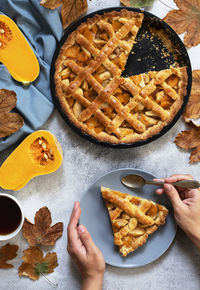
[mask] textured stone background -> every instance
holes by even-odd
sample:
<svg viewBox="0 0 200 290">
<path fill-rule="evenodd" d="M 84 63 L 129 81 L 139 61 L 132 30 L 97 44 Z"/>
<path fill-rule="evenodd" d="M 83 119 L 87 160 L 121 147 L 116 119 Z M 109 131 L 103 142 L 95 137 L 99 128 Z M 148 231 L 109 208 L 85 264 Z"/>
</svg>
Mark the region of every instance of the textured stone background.
<svg viewBox="0 0 200 290">
<path fill-rule="evenodd" d="M 57 251 L 59 265 L 51 275 L 47 276 L 54 282 L 58 282 L 57 290 L 74 290 L 80 288 L 80 276 L 66 251 L 66 228 L 74 201 L 80 200 L 86 190 L 95 179 L 109 171 L 114 169 L 126 167 L 138 168 L 149 172 L 158 177 L 165 177 L 175 173 L 189 173 L 200 180 L 200 164 L 188 165 L 189 153 L 177 148 L 173 141 L 176 135 L 186 127 L 181 118 L 172 129 L 162 137 L 154 142 L 141 147 L 129 149 L 112 149 L 95 145 L 81 138 L 68 127 L 62 119 L 56 109 L 49 120 L 43 127 L 56 135 L 62 146 L 64 153 L 63 165 L 58 171 L 50 175 L 37 177 L 32 180 L 19 192 L 8 192 L 16 196 L 21 202 L 27 217 L 32 221 L 35 213 L 40 207 L 48 206 L 52 213 L 53 224 L 59 221 L 64 221 L 64 230 L 63 237 L 57 241 L 55 247 L 42 248 L 46 251 Z M 177 290 L 200 290 L 200 284 L 199 272 L 200 268 L 200 254 L 183 232 L 179 229 L 173 243 L 166 253 L 156 261 L 143 267 L 135 269 L 120 269 L 108 265 L 105 272 L 104 289 L 111 290 L 166 290 L 170 289 Z M 14 268 L 8 271 L 0 270 L 0 290 L 13 289 L 25 290 L 37 289 L 41 290 L 52 289 L 42 276 L 39 281 L 33 282 L 27 278 L 18 278 L 17 269 L 21 263 L 22 251 L 27 248 L 27 244 L 21 232 L 9 242 L 19 244 L 18 256 L 12 261 Z M 106 7 L 119 6 L 119 0 L 93 0 L 89 1 L 89 12 Z M 156 0 L 154 4 L 149 11 L 162 18 L 170 10 Z M 200 69 L 199 54 L 200 46 L 189 50 L 193 69 Z M 0 164 L 4 161 L 14 148 L 13 146 L 0 154 Z M 165 0 L 166 4 L 175 7 L 174 2 Z M 7 242 L 0 242 L 1 247 Z"/>
</svg>

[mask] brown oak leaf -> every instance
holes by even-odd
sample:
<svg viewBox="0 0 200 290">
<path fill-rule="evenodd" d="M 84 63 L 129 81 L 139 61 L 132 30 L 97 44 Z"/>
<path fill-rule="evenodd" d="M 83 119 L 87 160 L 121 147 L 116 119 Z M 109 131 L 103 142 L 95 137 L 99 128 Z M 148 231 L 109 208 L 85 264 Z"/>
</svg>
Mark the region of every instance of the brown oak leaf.
<svg viewBox="0 0 200 290">
<path fill-rule="evenodd" d="M 45 8 L 54 9 L 59 7 L 63 2 L 63 0 L 42 0 L 40 3 L 40 5 L 44 6 Z"/>
<path fill-rule="evenodd" d="M 36 212 L 35 217 L 35 224 L 30 223 L 26 218 L 23 225 L 23 234 L 24 236 L 27 240 L 30 246 L 35 246 L 41 244 L 46 246 L 50 246 L 54 245 L 57 239 L 62 236 L 63 228 L 63 223 L 61 222 L 56 223 L 55 225 L 51 227 L 52 220 L 51 218 L 51 214 L 48 208 L 47 207 L 43 207 Z"/>
<path fill-rule="evenodd" d="M 22 276 L 26 276 L 33 280 L 38 280 L 40 275 L 41 274 L 45 274 L 54 272 L 54 270 L 58 265 L 57 259 L 57 255 L 55 252 L 51 253 L 47 253 L 45 257 L 43 256 L 43 252 L 41 251 L 39 247 L 33 247 L 27 249 L 23 251 L 24 255 L 22 258 L 24 262 L 23 261 L 21 265 L 18 269 L 18 273 L 20 277 Z"/>
<path fill-rule="evenodd" d="M 129 6 L 127 7 L 131 6 L 130 0 L 120 0 L 121 4 L 125 5 L 123 6 Z"/>
<path fill-rule="evenodd" d="M 200 161 L 200 126 L 198 126 L 191 122 L 189 122 L 189 124 L 191 127 L 191 129 L 189 130 L 183 131 L 176 136 L 174 143 L 181 148 L 186 149 L 186 150 L 193 149 L 190 156 L 190 164 Z"/>
<path fill-rule="evenodd" d="M 87 0 L 57 0 L 59 1 L 53 0 L 43 0 L 39 3 L 43 6 L 50 9 L 54 9 L 62 5 L 61 12 L 62 24 L 64 29 L 67 28 L 68 25 L 75 20 L 80 16 L 87 11 L 88 3 L 87 5 Z"/>
<path fill-rule="evenodd" d="M 179 34 L 186 32 L 184 36 L 184 44 L 188 47 L 197 46 L 200 42 L 200 1 L 198 0 L 174 0 L 174 1 L 179 9 L 175 9 L 171 11 L 165 16 L 163 20 L 165 21 Z"/>
<path fill-rule="evenodd" d="M 18 247 L 17 245 L 10 245 L 9 243 L 5 245 L 0 248 L 0 269 L 9 269 L 13 267 L 13 265 L 12 264 L 8 264 L 7 261 L 8 260 L 14 259 L 17 255 Z"/>
<path fill-rule="evenodd" d="M 200 118 L 200 70 L 194 70 L 192 73 L 192 88 L 188 103 L 187 104 L 185 111 L 183 115 L 184 120 L 187 122 L 191 119 L 195 119 L 193 120 Z"/>
<path fill-rule="evenodd" d="M 87 0 L 64 0 L 61 11 L 62 22 L 64 29 L 72 22 L 82 15 L 84 13 L 87 11 L 88 3 L 87 5 Z"/>
<path fill-rule="evenodd" d="M 10 112 L 16 105 L 17 97 L 16 99 L 16 94 L 14 91 L 10 91 L 5 89 L 0 89 L 0 138 L 8 136 L 17 131 L 23 126 L 24 122 L 23 118 L 18 113 L 14 113 Z"/>
</svg>

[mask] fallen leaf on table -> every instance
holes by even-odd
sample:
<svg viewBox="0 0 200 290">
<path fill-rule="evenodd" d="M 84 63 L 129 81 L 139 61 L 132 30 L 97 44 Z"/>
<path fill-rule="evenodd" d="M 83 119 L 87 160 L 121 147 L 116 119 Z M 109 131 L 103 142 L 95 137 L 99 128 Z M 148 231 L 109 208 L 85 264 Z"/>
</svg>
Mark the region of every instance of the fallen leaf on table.
<svg viewBox="0 0 200 290">
<path fill-rule="evenodd" d="M 200 126 L 198 126 L 194 124 L 192 122 L 188 122 L 191 127 L 191 129 L 189 130 L 183 131 L 176 136 L 174 143 L 181 148 L 186 149 L 186 150 L 193 149 L 193 150 L 190 156 L 190 164 L 200 161 Z"/>
<path fill-rule="evenodd" d="M 61 222 L 56 223 L 55 225 L 51 227 L 52 220 L 51 218 L 51 214 L 48 208 L 44 207 L 35 213 L 35 224 L 30 223 L 26 218 L 23 225 L 23 234 L 24 236 L 27 240 L 30 246 L 35 246 L 41 244 L 46 246 L 50 246 L 54 245 L 57 239 L 62 236 L 63 228 L 63 223 Z"/>
<path fill-rule="evenodd" d="M 32 247 L 34 248 L 29 248 L 23 251 L 24 255 L 22 258 L 24 262 L 23 261 L 21 265 L 18 269 L 18 273 L 20 277 L 22 276 L 26 276 L 33 280 L 38 280 L 40 275 L 41 274 L 45 274 L 54 272 L 54 269 L 58 266 L 57 259 L 57 255 L 55 252 L 51 253 L 47 253 L 45 257 L 43 256 L 43 252 L 41 251 L 39 247 Z"/>
<path fill-rule="evenodd" d="M 88 3 L 87 5 L 87 0 L 64 0 L 64 2 L 62 6 L 61 13 L 62 18 L 62 22 L 64 29 L 72 22 L 82 15 L 84 13 L 87 11 Z"/>
<path fill-rule="evenodd" d="M 14 113 L 10 112 L 16 105 L 17 98 L 16 97 L 16 93 L 13 91 L 8 90 L 4 89 L 0 89 L 0 138 L 8 136 L 17 131 L 23 126 L 24 122 L 23 118 L 18 113 Z"/>
<path fill-rule="evenodd" d="M 78 18 L 79 16 L 87 11 L 88 3 L 87 5 L 87 0 L 57 0 L 59 1 L 53 0 L 43 0 L 39 3 L 46 8 L 53 9 L 54 9 L 62 5 L 61 12 L 62 24 L 64 29 L 72 22 Z"/>
<path fill-rule="evenodd" d="M 9 243 L 5 245 L 0 248 L 0 269 L 9 269 L 13 267 L 13 265 L 12 264 L 8 264 L 7 261 L 13 259 L 17 256 L 18 246 L 16 245 L 10 245 Z"/>
<path fill-rule="evenodd" d="M 174 0 L 174 1 L 179 9 L 175 9 L 169 12 L 163 19 L 165 21 L 179 34 L 186 32 L 184 36 L 184 44 L 188 47 L 197 46 L 200 42 L 200 1 L 198 0 Z"/>
<path fill-rule="evenodd" d="M 63 2 L 63 0 L 42 0 L 40 3 L 40 5 L 44 6 L 45 8 L 54 9 L 59 7 Z"/>
<path fill-rule="evenodd" d="M 185 111 L 183 115 L 184 120 L 187 122 L 191 119 L 196 119 L 200 118 L 200 70 L 194 70 L 192 73 L 192 88 L 188 103 L 187 104 Z"/>
<path fill-rule="evenodd" d="M 131 7 L 139 8 L 142 7 L 151 6 L 153 4 L 154 0 L 120 0 L 121 3 L 126 6 Z"/>
</svg>

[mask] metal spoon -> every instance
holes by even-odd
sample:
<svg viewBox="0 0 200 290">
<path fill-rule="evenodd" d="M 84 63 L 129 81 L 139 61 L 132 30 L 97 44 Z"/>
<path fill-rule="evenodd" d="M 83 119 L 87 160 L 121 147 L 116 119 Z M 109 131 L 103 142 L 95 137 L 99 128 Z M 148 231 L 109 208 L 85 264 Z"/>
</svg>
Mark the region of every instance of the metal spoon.
<svg viewBox="0 0 200 290">
<path fill-rule="evenodd" d="M 138 175 L 133 174 L 122 177 L 121 180 L 122 184 L 123 184 L 128 187 L 133 188 L 138 188 L 142 187 L 146 184 L 162 185 L 166 182 L 158 181 L 148 180 L 139 175 Z M 199 182 L 195 180 L 183 180 L 171 183 L 171 184 L 175 186 L 179 186 L 185 188 L 196 188 L 200 187 L 200 182 Z"/>
</svg>

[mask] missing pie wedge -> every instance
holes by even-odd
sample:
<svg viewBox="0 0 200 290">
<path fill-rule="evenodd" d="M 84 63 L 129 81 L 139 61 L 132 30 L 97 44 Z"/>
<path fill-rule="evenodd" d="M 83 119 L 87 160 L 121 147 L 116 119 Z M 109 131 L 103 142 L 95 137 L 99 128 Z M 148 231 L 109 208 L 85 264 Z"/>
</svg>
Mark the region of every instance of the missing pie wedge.
<svg viewBox="0 0 200 290">
<path fill-rule="evenodd" d="M 113 190 L 105 187 L 101 187 L 101 192 L 106 204 L 109 214 L 112 226 L 114 237 L 114 244 L 119 246 L 119 252 L 124 256 L 134 251 L 139 247 L 146 243 L 149 234 L 150 234 L 157 230 L 160 225 L 164 224 L 168 212 L 167 208 L 161 205 L 150 200 L 145 199 L 128 194 Z"/>
</svg>

